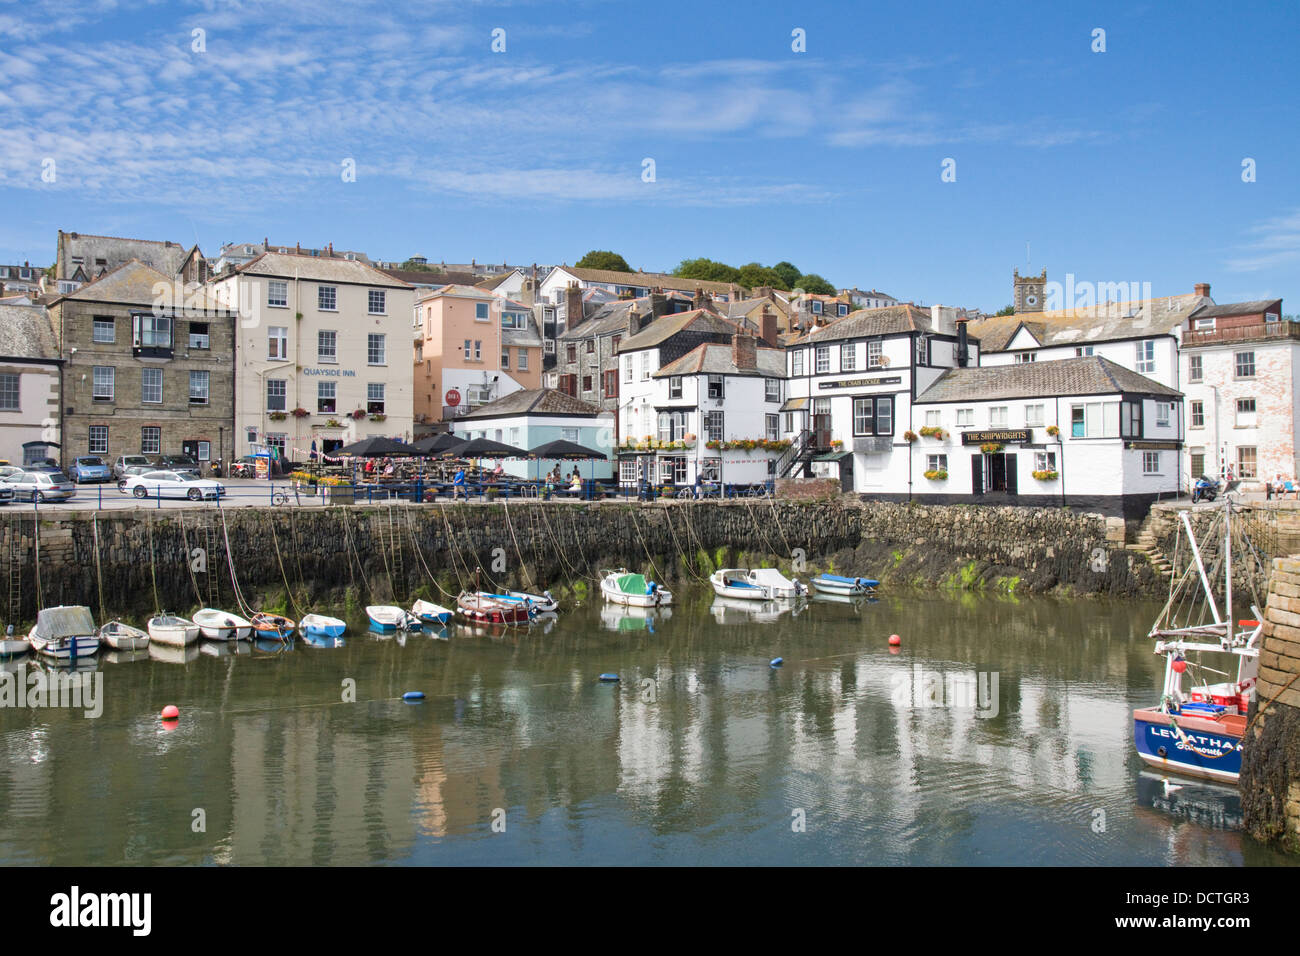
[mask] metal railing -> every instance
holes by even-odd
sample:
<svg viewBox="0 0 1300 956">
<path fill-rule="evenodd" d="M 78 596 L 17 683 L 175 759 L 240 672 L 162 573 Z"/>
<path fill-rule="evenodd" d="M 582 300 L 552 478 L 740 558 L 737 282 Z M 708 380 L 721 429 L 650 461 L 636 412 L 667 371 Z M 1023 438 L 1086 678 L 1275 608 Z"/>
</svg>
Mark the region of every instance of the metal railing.
<svg viewBox="0 0 1300 956">
<path fill-rule="evenodd" d="M 1300 339 L 1300 323 L 1288 320 L 1280 320 L 1272 322 L 1259 322 L 1242 326 L 1229 326 L 1214 329 L 1185 331 L 1183 335 L 1183 347 L 1219 344 L 1236 343 L 1283 338 Z"/>
</svg>

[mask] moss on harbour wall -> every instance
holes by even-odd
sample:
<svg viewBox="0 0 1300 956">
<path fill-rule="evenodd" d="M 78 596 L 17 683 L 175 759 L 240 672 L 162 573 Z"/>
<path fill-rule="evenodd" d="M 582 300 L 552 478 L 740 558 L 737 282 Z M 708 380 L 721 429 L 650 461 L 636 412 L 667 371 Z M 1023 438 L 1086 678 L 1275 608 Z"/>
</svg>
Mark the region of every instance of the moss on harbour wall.
<svg viewBox="0 0 1300 956">
<path fill-rule="evenodd" d="M 1159 592 L 1161 585 L 1145 560 L 1125 550 L 1116 520 L 1064 510 L 880 503 L 844 498 L 827 501 L 670 502 L 647 506 L 615 502 L 596 505 L 526 502 L 508 505 L 360 505 L 339 507 L 136 510 L 101 513 L 44 511 L 40 516 L 39 583 L 42 604 L 85 604 L 98 611 L 100 590 L 107 615 L 140 615 L 158 608 L 187 609 L 203 604 L 235 605 L 227 554 L 245 599 L 254 606 L 356 605 L 422 597 L 444 601 L 483 568 L 482 587 L 546 588 L 575 597 L 601 568 L 628 566 L 670 584 L 700 580 L 719 567 L 769 565 L 803 578 L 824 570 L 879 578 L 888 585 L 998 591 L 1122 595 Z M 31 621 L 39 603 L 33 515 L 14 512 L 4 516 L 0 555 L 20 569 L 20 621 Z"/>
</svg>

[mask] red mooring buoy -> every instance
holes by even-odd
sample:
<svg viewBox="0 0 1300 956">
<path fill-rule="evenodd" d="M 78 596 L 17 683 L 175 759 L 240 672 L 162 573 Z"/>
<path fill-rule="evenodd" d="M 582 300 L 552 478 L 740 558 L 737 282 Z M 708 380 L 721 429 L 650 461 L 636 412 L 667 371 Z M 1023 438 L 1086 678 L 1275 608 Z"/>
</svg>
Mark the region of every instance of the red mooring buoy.
<svg viewBox="0 0 1300 956">
<path fill-rule="evenodd" d="M 163 708 L 161 714 L 162 720 L 177 720 L 179 717 L 179 708 L 175 705 L 168 705 Z"/>
<path fill-rule="evenodd" d="M 888 642 L 890 646 L 900 646 L 902 642 L 901 637 L 897 634 L 891 634 Z"/>
</svg>

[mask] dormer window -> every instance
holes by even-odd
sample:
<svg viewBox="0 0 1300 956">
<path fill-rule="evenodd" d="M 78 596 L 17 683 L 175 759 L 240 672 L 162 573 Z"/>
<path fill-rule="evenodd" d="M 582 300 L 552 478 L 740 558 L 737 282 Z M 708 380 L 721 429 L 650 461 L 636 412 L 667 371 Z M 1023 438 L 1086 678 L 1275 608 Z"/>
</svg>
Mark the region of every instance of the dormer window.
<svg viewBox="0 0 1300 956">
<path fill-rule="evenodd" d="M 814 300 L 811 305 L 811 310 L 813 314 L 819 315 L 823 313 L 822 301 Z"/>
</svg>

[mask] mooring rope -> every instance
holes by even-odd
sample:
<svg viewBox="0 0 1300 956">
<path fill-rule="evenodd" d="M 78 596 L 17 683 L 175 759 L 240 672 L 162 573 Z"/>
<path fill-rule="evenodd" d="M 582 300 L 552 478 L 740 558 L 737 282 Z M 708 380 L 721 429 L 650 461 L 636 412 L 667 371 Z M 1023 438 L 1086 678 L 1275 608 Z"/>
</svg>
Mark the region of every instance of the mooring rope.
<svg viewBox="0 0 1300 956">
<path fill-rule="evenodd" d="M 34 535 L 35 580 L 37 595 L 37 609 L 44 606 L 41 572 L 39 518 L 34 509 L 33 517 Z"/>
<path fill-rule="evenodd" d="M 232 583 L 232 591 L 237 605 L 241 614 L 251 618 L 255 613 L 245 599 L 238 580 L 233 560 L 233 554 L 229 540 L 228 527 L 224 510 L 218 509 L 221 519 L 226 561 Z"/>
<path fill-rule="evenodd" d="M 276 521 L 272 520 L 268 523 L 271 529 L 273 537 L 273 542 L 278 563 L 286 589 L 287 598 L 297 617 L 300 620 L 302 616 L 302 609 L 298 604 L 293 594 L 292 588 L 287 578 L 281 555 L 281 551 L 278 544 L 278 535 L 275 527 Z"/>
<path fill-rule="evenodd" d="M 452 557 L 453 569 L 456 573 L 462 592 L 466 590 L 465 579 L 471 575 L 468 566 L 460 553 L 460 549 L 446 514 L 444 503 L 439 502 L 438 507 L 443 520 L 449 546 L 449 552 Z M 464 578 L 456 568 L 457 559 L 465 572 Z"/>
<path fill-rule="evenodd" d="M 664 576 L 657 567 L 648 549 L 647 536 L 641 534 L 640 528 L 635 516 L 635 509 L 631 509 L 627 512 L 631 518 L 638 537 L 642 544 L 646 556 L 651 568 L 659 579 L 663 580 Z"/>
<path fill-rule="evenodd" d="M 101 624 L 106 622 L 106 610 L 103 593 L 101 560 L 100 553 L 100 542 L 97 522 L 98 516 L 97 511 L 92 517 L 92 528 L 95 553 L 95 562 Z"/>
<path fill-rule="evenodd" d="M 441 594 L 447 597 L 455 597 L 452 593 L 442 587 L 432 572 L 428 564 L 414 531 L 414 524 L 411 511 L 407 509 L 405 513 L 408 535 L 411 541 L 412 549 L 418 561 L 425 571 L 429 579 Z"/>
<path fill-rule="evenodd" d="M 509 505 L 507 500 L 504 505 L 504 510 L 507 523 L 520 565 L 530 586 L 535 590 L 538 586 L 529 569 L 520 549 L 518 540 L 513 527 L 513 523 L 509 513 Z"/>
<path fill-rule="evenodd" d="M 196 597 L 197 605 L 201 608 L 203 604 L 202 596 L 195 577 L 184 519 L 184 509 L 178 509 L 184 552 L 183 556 Z"/>
<path fill-rule="evenodd" d="M 156 580 L 156 560 L 153 529 L 152 511 L 146 511 L 147 519 L 147 525 L 150 548 L 150 564 L 151 576 L 155 606 L 155 612 L 160 613 L 162 609 L 159 604 Z"/>
<path fill-rule="evenodd" d="M 374 597 L 373 587 L 369 583 L 368 578 L 365 573 L 365 569 L 354 541 L 354 537 L 348 517 L 349 513 L 347 509 L 342 510 L 345 540 L 348 546 L 349 569 L 351 574 L 351 562 L 354 557 L 365 589 L 365 593 L 372 601 Z M 353 581 L 355 587 L 355 577 Z"/>
<path fill-rule="evenodd" d="M 679 540 L 674 526 L 669 515 L 669 509 L 665 508 L 663 513 L 668 524 L 673 541 L 681 559 L 682 566 L 694 579 L 702 583 L 708 583 L 707 578 L 698 573 L 698 569 L 692 566 L 694 558 L 683 549 Z"/>
</svg>

